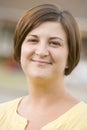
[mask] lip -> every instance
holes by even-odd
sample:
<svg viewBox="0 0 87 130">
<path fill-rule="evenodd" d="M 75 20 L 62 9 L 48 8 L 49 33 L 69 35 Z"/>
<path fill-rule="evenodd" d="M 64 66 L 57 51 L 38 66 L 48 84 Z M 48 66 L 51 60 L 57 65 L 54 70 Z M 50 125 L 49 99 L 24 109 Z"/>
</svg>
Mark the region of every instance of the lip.
<svg viewBox="0 0 87 130">
<path fill-rule="evenodd" d="M 33 62 L 36 62 L 40 64 L 51 64 L 51 62 L 39 60 L 36 60 L 32 59 Z"/>
</svg>

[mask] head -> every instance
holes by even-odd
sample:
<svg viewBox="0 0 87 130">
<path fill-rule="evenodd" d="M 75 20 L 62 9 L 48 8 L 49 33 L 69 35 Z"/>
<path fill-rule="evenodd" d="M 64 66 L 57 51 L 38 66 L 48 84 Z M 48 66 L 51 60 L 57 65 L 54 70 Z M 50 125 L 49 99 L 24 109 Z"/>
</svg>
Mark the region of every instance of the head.
<svg viewBox="0 0 87 130">
<path fill-rule="evenodd" d="M 78 26 L 75 19 L 74 18 L 68 11 L 61 9 L 60 9 L 54 5 L 50 4 L 44 4 L 35 7 L 27 11 L 21 18 L 18 23 L 16 27 L 14 39 L 14 59 L 19 63 L 20 63 L 21 51 L 21 46 L 24 40 L 28 33 L 32 31 L 32 30 L 36 28 L 43 23 L 49 21 L 57 22 L 61 23 L 61 24 L 64 29 L 66 33 L 67 39 L 68 51 L 69 49 L 68 55 L 68 59 L 67 63 L 68 67 L 65 70 L 65 75 L 67 75 L 71 73 L 74 68 L 75 68 L 79 61 L 80 57 L 81 44 L 81 40 Z"/>
</svg>

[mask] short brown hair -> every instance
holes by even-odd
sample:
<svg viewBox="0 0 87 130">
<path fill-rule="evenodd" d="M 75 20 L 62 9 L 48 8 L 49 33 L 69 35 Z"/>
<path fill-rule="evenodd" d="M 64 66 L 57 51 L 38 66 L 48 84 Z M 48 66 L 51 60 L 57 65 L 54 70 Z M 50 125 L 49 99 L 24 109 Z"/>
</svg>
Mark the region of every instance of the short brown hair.
<svg viewBox="0 0 87 130">
<path fill-rule="evenodd" d="M 75 19 L 70 12 L 66 11 L 67 10 L 60 9 L 56 6 L 52 4 L 42 4 L 44 5 L 39 5 L 27 11 L 21 18 L 18 23 L 16 27 L 14 38 L 14 59 L 18 62 L 20 62 L 21 48 L 21 46 L 24 40 L 28 33 L 37 27 L 44 22 L 49 21 L 56 21 L 61 23 L 66 33 L 67 37 L 69 53 L 68 56 L 68 67 L 69 68 L 65 69 L 65 75 L 67 75 L 71 73 L 71 72 L 75 67 L 78 63 L 80 58 L 81 42 L 80 33 L 78 26 Z"/>
</svg>

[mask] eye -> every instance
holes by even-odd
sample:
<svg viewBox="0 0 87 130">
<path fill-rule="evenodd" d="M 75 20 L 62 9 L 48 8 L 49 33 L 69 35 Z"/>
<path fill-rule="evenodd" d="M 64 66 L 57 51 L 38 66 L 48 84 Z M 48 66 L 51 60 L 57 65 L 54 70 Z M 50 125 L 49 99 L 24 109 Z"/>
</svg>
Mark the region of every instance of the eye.
<svg viewBox="0 0 87 130">
<path fill-rule="evenodd" d="M 62 46 L 61 45 L 61 43 L 57 41 L 50 41 L 50 45 L 54 47 Z"/>
<path fill-rule="evenodd" d="M 37 43 L 38 41 L 38 40 L 33 38 L 29 38 L 28 40 L 27 38 L 27 42 L 32 43 Z"/>
</svg>

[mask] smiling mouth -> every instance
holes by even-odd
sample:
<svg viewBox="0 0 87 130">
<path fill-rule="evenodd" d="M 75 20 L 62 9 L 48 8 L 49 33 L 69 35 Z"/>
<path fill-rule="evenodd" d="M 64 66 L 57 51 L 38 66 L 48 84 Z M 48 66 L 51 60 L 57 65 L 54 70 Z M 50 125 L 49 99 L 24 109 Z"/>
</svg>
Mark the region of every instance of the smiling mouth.
<svg viewBox="0 0 87 130">
<path fill-rule="evenodd" d="M 38 60 L 31 59 L 33 60 L 31 61 L 41 64 L 53 64 L 50 62 Z"/>
</svg>

